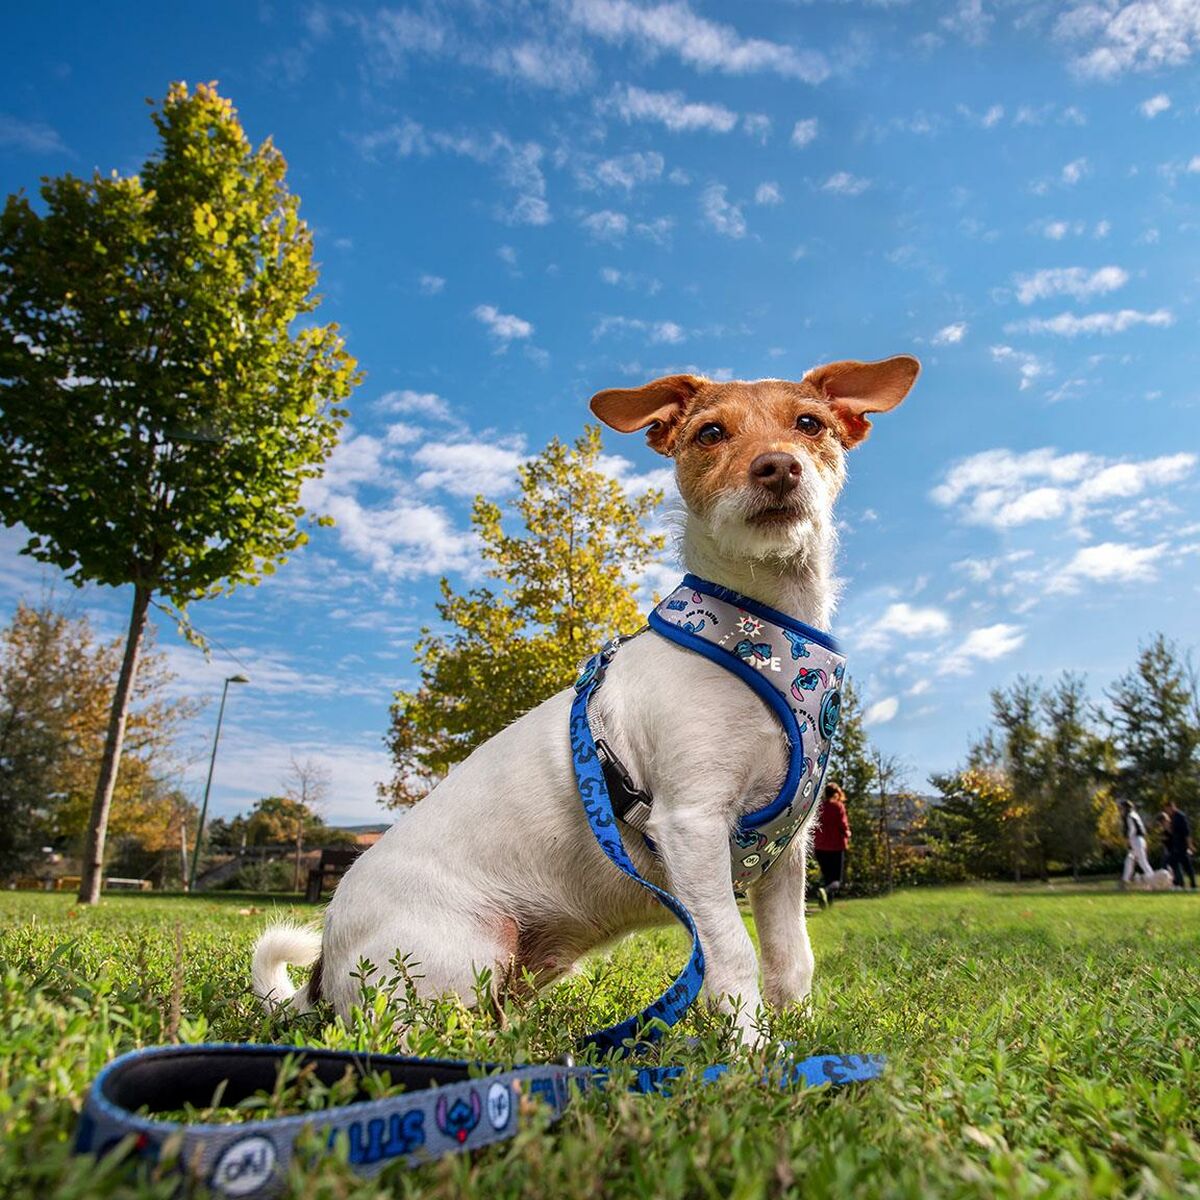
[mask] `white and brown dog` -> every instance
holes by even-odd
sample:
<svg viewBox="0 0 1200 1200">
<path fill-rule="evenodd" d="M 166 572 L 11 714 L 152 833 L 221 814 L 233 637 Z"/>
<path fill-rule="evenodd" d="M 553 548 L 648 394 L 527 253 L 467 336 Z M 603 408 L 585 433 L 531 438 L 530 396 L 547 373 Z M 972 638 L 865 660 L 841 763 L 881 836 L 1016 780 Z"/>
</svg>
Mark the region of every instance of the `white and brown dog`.
<svg viewBox="0 0 1200 1200">
<path fill-rule="evenodd" d="M 612 866 L 594 841 L 576 789 L 568 733 L 570 688 L 530 711 L 470 755 L 347 871 L 326 911 L 323 933 L 280 925 L 265 931 L 253 954 L 253 988 L 264 1001 L 306 1008 L 322 996 L 344 1015 L 360 995 L 356 967 L 366 958 L 384 979 L 397 956 L 415 964 L 422 994 L 471 997 L 481 968 L 500 981 L 529 975 L 541 986 L 567 971 L 582 956 L 624 933 L 669 919 L 654 898 Z M 729 836 L 739 817 L 773 801 L 785 777 L 789 750 L 778 720 L 759 696 L 718 664 L 649 632 L 624 646 L 595 697 L 609 742 L 638 784 L 654 795 L 647 831 L 659 853 L 653 857 L 637 835 L 624 840 L 641 874 L 673 892 L 693 913 L 707 962 L 706 991 L 710 1004 L 733 1013 L 750 1041 L 762 999 L 781 1007 L 808 997 L 814 966 L 804 916 L 806 837 L 799 837 L 749 894 L 762 950 L 763 978 L 731 885 Z M 900 356 L 877 362 L 841 361 L 812 369 L 801 381 L 714 382 L 690 375 L 668 376 L 638 388 L 601 391 L 590 402 L 599 420 L 624 433 L 647 428 L 650 446 L 673 459 L 686 513 L 681 552 L 688 571 L 826 630 L 835 604 L 833 506 L 845 479 L 845 452 L 868 436 L 868 414 L 891 410 L 905 398 L 920 369 L 914 357 Z M 314 977 L 296 992 L 286 966 L 315 964 Z M 723 731 L 718 745 L 711 736 L 714 720 Z"/>
</svg>

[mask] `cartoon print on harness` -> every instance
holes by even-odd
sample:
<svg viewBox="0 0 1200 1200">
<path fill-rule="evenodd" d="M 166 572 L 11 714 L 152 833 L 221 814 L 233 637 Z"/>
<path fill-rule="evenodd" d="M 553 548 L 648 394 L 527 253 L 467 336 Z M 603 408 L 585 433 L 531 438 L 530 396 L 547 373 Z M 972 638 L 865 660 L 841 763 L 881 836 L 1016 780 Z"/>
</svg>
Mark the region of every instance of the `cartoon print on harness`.
<svg viewBox="0 0 1200 1200">
<path fill-rule="evenodd" d="M 769 643 L 753 643 L 748 639 L 743 639 L 736 644 L 735 652 L 743 661 L 750 662 L 756 660 L 760 662 L 767 662 L 773 657 L 772 648 Z"/>
<path fill-rule="evenodd" d="M 733 839 L 739 847 L 744 849 L 761 850 L 767 841 L 763 836 L 752 830 L 744 830 L 738 827 L 732 835 Z"/>
<path fill-rule="evenodd" d="M 683 611 L 688 607 L 687 600 L 677 598 L 668 601 L 665 606 L 668 611 Z"/>
<path fill-rule="evenodd" d="M 750 615 L 743 610 L 739 610 L 737 625 L 738 632 L 748 638 L 753 638 L 761 633 L 764 623 L 759 619 Z"/>
<path fill-rule="evenodd" d="M 687 632 L 695 634 L 700 632 L 705 628 L 707 623 L 705 619 L 701 618 L 698 622 L 694 623 L 690 620 L 685 620 L 681 627 Z"/>
<path fill-rule="evenodd" d="M 791 656 L 793 660 L 811 657 L 808 646 L 812 644 L 810 639 L 784 627 L 783 632 L 791 647 Z"/>
<path fill-rule="evenodd" d="M 816 691 L 818 687 L 825 687 L 828 683 L 828 673 L 822 669 L 801 667 L 791 686 L 792 695 L 798 700 L 803 699 L 801 690 L 811 692 Z"/>
<path fill-rule="evenodd" d="M 441 1097 L 438 1101 L 435 1112 L 438 1128 L 445 1134 L 463 1144 L 479 1123 L 482 1111 L 481 1101 L 477 1092 L 473 1088 L 469 1094 L 469 1103 L 461 1097 L 455 1099 L 454 1104 L 448 1107 L 446 1097 Z"/>
</svg>

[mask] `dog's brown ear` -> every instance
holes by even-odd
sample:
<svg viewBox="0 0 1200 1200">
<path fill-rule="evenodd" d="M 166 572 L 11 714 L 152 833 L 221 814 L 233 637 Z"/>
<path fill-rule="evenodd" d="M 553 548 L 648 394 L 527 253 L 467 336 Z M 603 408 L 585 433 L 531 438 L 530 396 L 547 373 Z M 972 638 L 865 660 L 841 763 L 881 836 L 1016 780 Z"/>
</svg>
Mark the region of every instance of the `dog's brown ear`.
<svg viewBox="0 0 1200 1200">
<path fill-rule="evenodd" d="M 633 389 L 610 389 L 595 393 L 590 402 L 591 412 L 604 423 L 620 432 L 627 433 L 650 427 L 646 442 L 657 452 L 669 456 L 677 427 L 688 406 L 706 380 L 690 374 L 665 376 Z"/>
<path fill-rule="evenodd" d="M 858 445 L 868 436 L 871 424 L 865 414 L 888 411 L 901 403 L 910 390 L 920 371 L 919 361 L 912 356 L 902 355 L 874 362 L 848 360 L 816 367 L 804 376 L 804 381 L 816 387 L 830 403 L 842 429 L 842 441 L 848 448 Z"/>
</svg>

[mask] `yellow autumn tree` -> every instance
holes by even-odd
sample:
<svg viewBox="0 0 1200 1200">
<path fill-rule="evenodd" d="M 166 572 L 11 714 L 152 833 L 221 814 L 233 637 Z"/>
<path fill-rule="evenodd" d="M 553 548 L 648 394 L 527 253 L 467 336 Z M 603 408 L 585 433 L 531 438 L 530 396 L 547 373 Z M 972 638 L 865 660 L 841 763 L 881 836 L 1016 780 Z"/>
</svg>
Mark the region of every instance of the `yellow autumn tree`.
<svg viewBox="0 0 1200 1200">
<path fill-rule="evenodd" d="M 602 442 L 599 426 L 589 426 L 571 446 L 554 438 L 541 454 L 519 467 L 520 490 L 508 513 L 513 529 L 506 528 L 503 509 L 479 496 L 471 513 L 490 585 L 459 593 L 444 577 L 441 582 L 440 629 L 424 628 L 414 650 L 422 681 L 414 692 L 397 691 L 385 740 L 393 760 L 393 779 L 379 787 L 380 800 L 387 808 L 414 804 L 456 763 L 510 722 L 571 683 L 582 661 L 613 634 L 634 632 L 644 621 L 635 593 L 639 576 L 665 539 L 645 526 L 663 493 L 651 489 L 633 497 L 601 467 Z"/>
</svg>

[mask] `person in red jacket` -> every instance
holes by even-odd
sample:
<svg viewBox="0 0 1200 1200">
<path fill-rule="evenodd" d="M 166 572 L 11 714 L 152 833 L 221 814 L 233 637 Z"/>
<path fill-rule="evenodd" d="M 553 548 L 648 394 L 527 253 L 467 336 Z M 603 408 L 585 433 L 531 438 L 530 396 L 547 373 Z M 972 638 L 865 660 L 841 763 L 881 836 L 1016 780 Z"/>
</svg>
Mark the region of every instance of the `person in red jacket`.
<svg viewBox="0 0 1200 1200">
<path fill-rule="evenodd" d="M 837 783 L 828 783 L 824 790 L 824 796 L 813 838 L 813 850 L 821 871 L 824 890 L 831 904 L 841 887 L 845 865 L 845 853 L 852 837 L 845 804 L 845 794 Z"/>
</svg>

